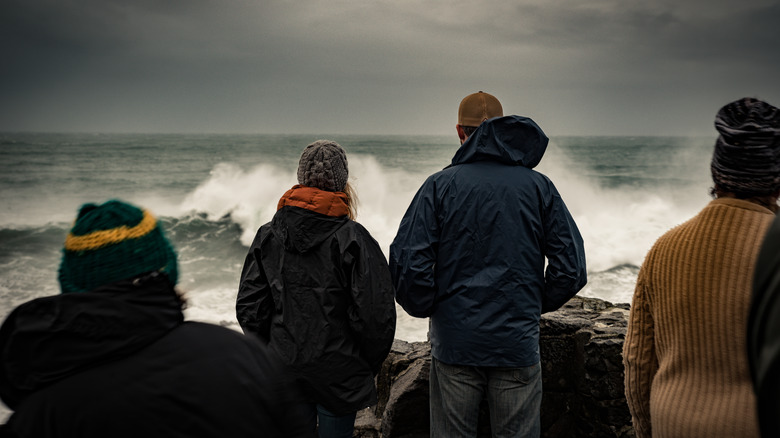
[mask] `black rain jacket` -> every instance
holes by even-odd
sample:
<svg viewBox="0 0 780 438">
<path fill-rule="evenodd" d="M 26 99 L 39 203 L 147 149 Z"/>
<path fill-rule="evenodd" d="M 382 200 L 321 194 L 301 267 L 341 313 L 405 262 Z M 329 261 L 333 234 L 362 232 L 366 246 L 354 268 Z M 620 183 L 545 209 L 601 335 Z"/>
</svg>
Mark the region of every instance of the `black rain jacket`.
<svg viewBox="0 0 780 438">
<path fill-rule="evenodd" d="M 433 356 L 444 363 L 474 366 L 525 367 L 539 362 L 539 324 L 541 313 L 558 309 L 586 284 L 585 257 L 582 238 L 570 213 L 550 179 L 532 169 L 541 161 L 549 139 L 531 119 L 518 116 L 505 116 L 484 121 L 456 153 L 450 166 L 428 178 L 412 200 L 390 249 L 390 265 L 399 304 L 412 316 L 431 318 L 430 336 Z"/>
<path fill-rule="evenodd" d="M 389 352 L 394 338 L 396 317 L 393 290 L 386 260 L 379 246 L 364 227 L 344 216 L 331 216 L 300 207 L 287 205 L 278 210 L 272 221 L 259 229 L 247 255 L 241 278 L 236 307 L 238 321 L 246 333 L 253 333 L 270 345 L 294 371 L 301 380 L 310 400 L 339 415 L 353 412 L 377 403 L 374 377 Z"/>
<path fill-rule="evenodd" d="M 161 276 L 136 282 L 124 281 L 89 292 L 65 294 L 32 300 L 16 308 L 7 318 L 0 329 L 0 399 L 14 411 L 7 424 L 0 429 L 0 436 L 19 437 L 268 437 L 313 436 L 314 424 L 304 424 L 303 399 L 280 365 L 257 340 L 229 329 L 208 324 L 183 321 L 180 303 L 167 279 Z"/>
<path fill-rule="evenodd" d="M 761 432 L 764 437 L 774 436 L 780 428 L 780 369 L 780 215 L 773 222 L 765 237 L 757 259 L 753 284 L 753 293 L 748 322 L 747 338 L 748 358 L 752 380 L 757 399 L 757 413 Z"/>
</svg>

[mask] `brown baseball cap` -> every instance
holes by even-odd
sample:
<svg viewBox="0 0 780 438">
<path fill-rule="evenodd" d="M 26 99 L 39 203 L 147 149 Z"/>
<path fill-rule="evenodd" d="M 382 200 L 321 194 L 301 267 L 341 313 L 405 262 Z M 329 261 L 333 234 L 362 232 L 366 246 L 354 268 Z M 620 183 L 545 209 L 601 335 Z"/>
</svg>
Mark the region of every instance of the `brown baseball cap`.
<svg viewBox="0 0 780 438">
<path fill-rule="evenodd" d="M 496 97 L 480 90 L 479 92 L 468 95 L 461 101 L 458 112 L 458 124 L 462 126 L 470 126 L 474 127 L 478 126 L 484 121 L 491 118 L 503 116 L 503 109 L 501 104 Z"/>
</svg>

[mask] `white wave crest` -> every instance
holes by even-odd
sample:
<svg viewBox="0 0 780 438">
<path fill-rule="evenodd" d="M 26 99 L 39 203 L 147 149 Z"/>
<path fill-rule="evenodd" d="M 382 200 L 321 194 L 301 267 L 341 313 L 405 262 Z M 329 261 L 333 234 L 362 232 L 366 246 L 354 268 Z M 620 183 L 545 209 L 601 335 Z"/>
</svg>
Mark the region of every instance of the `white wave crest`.
<svg viewBox="0 0 780 438">
<path fill-rule="evenodd" d="M 583 236 L 589 271 L 600 272 L 622 264 L 640 265 L 651 245 L 661 234 L 691 217 L 709 201 L 704 195 L 705 183 L 695 191 L 690 187 L 681 187 L 679 193 L 658 193 L 651 189 L 639 190 L 604 188 L 578 172 L 578 168 L 552 146 L 539 169 L 553 181 L 571 212 Z M 221 163 L 214 167 L 208 178 L 186 197 L 179 206 L 180 213 L 195 211 L 205 213 L 210 219 L 215 220 L 227 215 L 243 229 L 241 241 L 246 247 L 250 244 L 258 227 L 272 219 L 281 194 L 297 183 L 295 169 L 283 169 L 265 163 L 245 171 L 236 163 Z M 368 229 L 387 254 L 401 219 L 418 188 L 428 175 L 381 166 L 374 156 L 355 154 L 350 156 L 350 180 L 358 195 L 358 221 Z"/>
<path fill-rule="evenodd" d="M 705 196 L 707 183 L 705 179 L 691 186 L 681 186 L 676 190 L 663 187 L 633 188 L 622 187 L 618 189 L 600 187 L 596 181 L 582 174 L 581 167 L 571 161 L 552 144 L 538 170 L 546 174 L 553 181 L 570 211 L 583 237 L 589 272 L 601 272 L 622 264 L 640 266 L 647 252 L 655 241 L 665 232 L 696 214 L 710 200 Z"/>
<path fill-rule="evenodd" d="M 295 183 L 296 179 L 293 172 L 283 170 L 271 165 L 261 164 L 245 172 L 237 163 L 220 163 L 213 168 L 208 179 L 202 183 L 182 201 L 179 208 L 182 213 L 194 211 L 206 213 L 209 220 L 216 220 L 229 214 L 232 220 L 241 226 L 243 232 L 241 238 L 242 243 L 248 246 L 251 242 L 257 229 L 261 225 L 273 217 L 279 197 Z"/>
</svg>

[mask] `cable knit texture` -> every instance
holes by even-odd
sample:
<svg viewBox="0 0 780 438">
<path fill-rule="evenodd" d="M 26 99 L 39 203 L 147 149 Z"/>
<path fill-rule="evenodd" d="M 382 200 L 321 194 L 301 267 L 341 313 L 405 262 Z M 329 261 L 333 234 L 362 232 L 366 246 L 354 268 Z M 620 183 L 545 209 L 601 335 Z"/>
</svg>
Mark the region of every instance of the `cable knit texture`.
<svg viewBox="0 0 780 438">
<path fill-rule="evenodd" d="M 768 209 L 744 200 L 721 198 L 714 200 L 695 217 L 663 235 L 649 252 L 640 271 L 632 304 L 624 352 L 626 395 L 637 437 L 758 437 L 755 396 L 752 389 L 746 354 L 746 326 L 755 263 L 762 240 L 775 215 Z"/>
<path fill-rule="evenodd" d="M 297 172 L 298 184 L 333 192 L 339 192 L 343 191 L 348 179 L 348 163 L 346 153 L 338 143 L 328 140 L 317 140 L 305 148 L 301 155 Z"/>
</svg>

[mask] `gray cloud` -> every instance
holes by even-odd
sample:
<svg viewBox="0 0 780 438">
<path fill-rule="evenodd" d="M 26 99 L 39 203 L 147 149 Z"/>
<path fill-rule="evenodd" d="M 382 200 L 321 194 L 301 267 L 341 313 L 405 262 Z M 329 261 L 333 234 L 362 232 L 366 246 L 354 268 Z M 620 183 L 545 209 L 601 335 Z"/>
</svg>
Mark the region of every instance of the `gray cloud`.
<svg viewBox="0 0 780 438">
<path fill-rule="evenodd" d="M 750 94 L 780 105 L 780 89 L 775 78 L 780 62 L 776 25 L 780 20 L 780 5 L 777 1 L 746 0 L 735 10 L 729 1 L 659 2 L 526 0 L 521 2 L 340 0 L 332 1 L 140 1 L 92 0 L 61 2 L 5 0 L 0 6 L 0 69 L 0 130 L 60 130 L 169 132 L 450 133 L 460 97 L 479 88 L 497 94 L 508 111 L 530 115 L 554 134 L 710 134 L 712 117 L 720 104 Z"/>
</svg>

